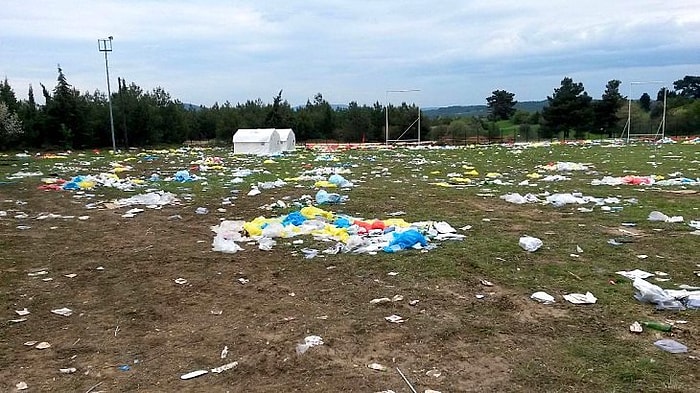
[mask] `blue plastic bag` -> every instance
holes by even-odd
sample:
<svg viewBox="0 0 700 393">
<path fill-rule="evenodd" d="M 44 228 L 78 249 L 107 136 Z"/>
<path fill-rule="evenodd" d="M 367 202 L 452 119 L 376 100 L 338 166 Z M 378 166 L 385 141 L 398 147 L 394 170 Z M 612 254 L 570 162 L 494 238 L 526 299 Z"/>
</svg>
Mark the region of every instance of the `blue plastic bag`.
<svg viewBox="0 0 700 393">
<path fill-rule="evenodd" d="M 410 248 L 417 244 L 419 244 L 424 247 L 427 246 L 427 240 L 418 230 L 412 229 L 399 233 L 394 231 L 393 239 L 388 246 L 384 247 L 383 250 L 390 253 Z"/>
<path fill-rule="evenodd" d="M 307 220 L 299 211 L 293 211 L 295 212 L 291 212 L 282 220 L 282 225 L 286 226 L 291 225 L 298 226 L 300 225 Z"/>
</svg>

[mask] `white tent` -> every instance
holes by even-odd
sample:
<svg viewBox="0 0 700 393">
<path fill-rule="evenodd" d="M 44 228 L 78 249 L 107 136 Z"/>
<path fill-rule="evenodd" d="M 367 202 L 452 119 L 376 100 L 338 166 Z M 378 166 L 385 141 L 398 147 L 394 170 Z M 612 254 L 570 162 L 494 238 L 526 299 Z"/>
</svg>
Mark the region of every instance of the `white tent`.
<svg viewBox="0 0 700 393">
<path fill-rule="evenodd" d="M 282 147 L 282 151 L 289 152 L 295 151 L 295 145 L 296 143 L 295 134 L 292 129 L 276 129 L 280 136 L 280 140 Z"/>
<path fill-rule="evenodd" d="M 234 154 L 272 155 L 281 153 L 282 149 L 282 145 L 280 142 L 280 134 L 273 128 L 267 129 L 238 129 L 233 136 Z"/>
</svg>

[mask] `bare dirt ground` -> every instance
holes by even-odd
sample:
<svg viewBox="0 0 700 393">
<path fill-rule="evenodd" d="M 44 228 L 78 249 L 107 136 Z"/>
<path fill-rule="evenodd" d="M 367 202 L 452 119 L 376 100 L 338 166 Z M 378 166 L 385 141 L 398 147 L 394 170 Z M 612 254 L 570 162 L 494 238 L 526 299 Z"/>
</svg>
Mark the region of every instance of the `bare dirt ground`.
<svg viewBox="0 0 700 393">
<path fill-rule="evenodd" d="M 14 391 L 18 382 L 26 382 L 30 391 L 80 392 L 265 391 L 410 391 L 397 370 L 397 366 L 418 391 L 527 391 L 512 373 L 514 365 L 531 362 L 540 343 L 555 337 L 559 328 L 570 322 L 565 308 L 544 308 L 498 286 L 485 287 L 478 283 L 482 277 L 469 274 L 469 263 L 461 264 L 463 280 L 417 279 L 405 274 L 390 275 L 391 262 L 379 264 L 371 256 L 335 256 L 305 260 L 291 243 L 265 253 L 248 244 L 245 252 L 226 254 L 211 252 L 211 226 L 220 222 L 216 214 L 196 215 L 193 206 L 166 206 L 161 210 L 148 210 L 130 219 L 120 217 L 124 210 L 84 209 L 85 202 L 66 192 L 37 192 L 31 188 L 4 200 L 0 208 L 12 215 L 21 210 L 33 219 L 43 212 L 78 216 L 89 215 L 89 219 L 57 218 L 26 220 L 31 229 L 17 230 L 18 220 L 0 220 L 2 301 L 6 318 L 0 330 L 0 391 Z M 186 381 L 179 376 L 195 370 L 209 369 L 235 361 L 238 366 L 218 374 L 212 373 Z M 320 335 L 325 343 L 297 355 L 296 347 L 307 335 Z M 371 298 L 403 296 L 403 300 L 371 306 Z M 23 323 L 6 321 L 19 318 L 14 311 L 26 308 L 31 312 Z M 384 318 L 395 313 L 407 320 L 400 324 L 387 323 Z M 24 344 L 33 341 L 50 343 L 51 348 L 40 350 Z M 67 317 L 50 313 L 59 308 L 69 307 L 74 313 Z M 430 253 L 413 255 L 416 264 L 429 261 Z M 366 366 L 377 362 L 387 367 L 387 371 L 375 371 Z M 475 299 L 475 294 L 489 294 L 484 300 Z M 229 348 L 227 358 L 220 357 L 224 347 Z M 75 372 L 67 374 L 58 369 L 75 368 Z M 184 285 L 174 282 L 177 278 L 188 280 Z"/>
</svg>

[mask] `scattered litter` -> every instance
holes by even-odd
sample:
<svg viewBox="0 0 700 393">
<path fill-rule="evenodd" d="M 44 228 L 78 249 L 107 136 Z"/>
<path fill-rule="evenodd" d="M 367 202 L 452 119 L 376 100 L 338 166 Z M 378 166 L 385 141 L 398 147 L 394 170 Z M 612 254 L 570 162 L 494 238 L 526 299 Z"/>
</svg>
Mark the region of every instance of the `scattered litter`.
<svg viewBox="0 0 700 393">
<path fill-rule="evenodd" d="M 305 353 L 309 348 L 325 344 L 320 336 L 315 335 L 311 335 L 304 338 L 304 343 L 297 345 L 296 350 L 297 354 L 301 355 Z"/>
<path fill-rule="evenodd" d="M 19 391 L 28 389 L 28 387 L 27 383 L 22 381 L 23 382 L 20 382 L 15 385 L 17 390 Z"/>
<path fill-rule="evenodd" d="M 376 298 L 371 300 L 370 303 L 371 304 L 373 305 L 385 303 L 390 303 L 391 301 L 391 299 L 390 299 L 386 297 L 382 298 Z"/>
<path fill-rule="evenodd" d="M 387 371 L 388 368 L 385 366 L 378 363 L 371 363 L 366 366 L 369 368 L 376 371 Z"/>
<path fill-rule="evenodd" d="M 208 209 L 204 207 L 198 207 L 195 211 L 196 214 L 200 215 L 204 215 L 208 214 Z"/>
<path fill-rule="evenodd" d="M 236 367 L 238 364 L 237 360 L 233 362 L 229 363 L 228 363 L 218 367 L 211 369 L 212 374 L 213 373 L 217 373 L 217 374 L 231 369 Z"/>
<path fill-rule="evenodd" d="M 180 285 L 183 285 L 188 283 L 188 281 L 186 279 L 182 278 L 178 278 L 174 280 L 174 282 Z"/>
<path fill-rule="evenodd" d="M 635 333 L 641 333 L 643 330 L 642 325 L 637 321 L 636 321 L 632 324 L 631 324 L 629 328 L 630 332 Z"/>
<path fill-rule="evenodd" d="M 437 378 L 441 376 L 442 374 L 439 370 L 433 369 L 426 372 L 427 377 L 428 376 Z"/>
<path fill-rule="evenodd" d="M 174 194 L 167 192 L 159 191 L 161 192 L 153 192 L 132 196 L 132 197 L 115 200 L 110 203 L 105 203 L 105 207 L 111 209 L 131 206 L 134 205 L 159 206 L 170 204 L 174 204 L 180 202 Z"/>
<path fill-rule="evenodd" d="M 564 295 L 563 298 L 573 304 L 596 304 L 597 298 L 590 292 L 586 292 L 586 294 L 575 293 L 571 294 Z"/>
<path fill-rule="evenodd" d="M 615 273 L 633 280 L 637 278 L 645 279 L 654 276 L 654 274 L 638 269 L 634 269 L 636 270 L 628 271 L 619 271 Z"/>
<path fill-rule="evenodd" d="M 520 247 L 529 252 L 534 252 L 538 250 L 543 244 L 542 240 L 534 237 L 528 236 L 524 236 L 519 239 L 519 243 Z"/>
<path fill-rule="evenodd" d="M 245 278 L 239 278 L 238 281 L 240 284 L 244 285 L 250 282 L 250 280 Z"/>
<path fill-rule="evenodd" d="M 25 308 L 21 310 L 17 310 L 15 311 L 17 315 L 21 316 L 25 316 L 30 314 L 30 312 L 25 306 Z"/>
<path fill-rule="evenodd" d="M 401 316 L 394 314 L 387 317 L 385 317 L 385 320 L 391 323 L 403 323 L 406 321 Z"/>
<path fill-rule="evenodd" d="M 68 368 L 60 368 L 59 371 L 64 374 L 71 374 L 76 372 L 77 370 L 76 368 L 72 367 Z"/>
<path fill-rule="evenodd" d="M 37 341 L 26 341 L 28 342 L 24 342 L 23 345 L 28 346 L 33 346 L 37 344 L 39 342 Z"/>
<path fill-rule="evenodd" d="M 667 352 L 674 354 L 680 353 L 684 353 L 688 352 L 688 347 L 674 340 L 670 339 L 662 339 L 655 342 L 654 343 L 655 346 Z"/>
<path fill-rule="evenodd" d="M 8 321 L 12 323 L 18 323 L 25 322 L 29 319 L 25 318 L 20 318 L 18 319 L 12 319 Z"/>
<path fill-rule="evenodd" d="M 194 371 L 181 375 L 179 379 L 186 380 L 192 379 L 206 374 L 209 372 L 206 370 L 200 370 L 202 369 Z"/>
<path fill-rule="evenodd" d="M 676 216 L 670 217 L 665 214 L 658 211 L 651 211 L 653 212 L 649 213 L 648 220 L 651 221 L 655 221 L 673 223 L 683 222 L 683 217 L 681 216 Z"/>
<path fill-rule="evenodd" d="M 33 347 L 40 350 L 47 349 L 51 347 L 51 344 L 47 342 L 41 342 L 37 344 Z"/>
<path fill-rule="evenodd" d="M 555 302 L 555 301 L 554 297 L 545 292 L 541 291 L 537 291 L 539 292 L 536 292 L 531 295 L 531 299 L 533 299 L 543 304 L 550 304 Z"/>
<path fill-rule="evenodd" d="M 400 273 L 396 272 L 390 272 L 388 273 L 387 274 L 387 275 L 392 276 L 396 276 Z"/>
<path fill-rule="evenodd" d="M 228 353 L 228 346 L 225 346 L 222 350 L 220 356 L 221 359 L 225 359 L 227 357 Z"/>
<path fill-rule="evenodd" d="M 487 280 L 484 279 L 480 280 L 481 285 L 488 286 L 486 287 L 491 287 L 495 284 Z"/>
<path fill-rule="evenodd" d="M 72 315 L 73 311 L 71 309 L 64 307 L 63 308 L 51 310 L 51 313 L 67 317 L 71 315 Z"/>
</svg>

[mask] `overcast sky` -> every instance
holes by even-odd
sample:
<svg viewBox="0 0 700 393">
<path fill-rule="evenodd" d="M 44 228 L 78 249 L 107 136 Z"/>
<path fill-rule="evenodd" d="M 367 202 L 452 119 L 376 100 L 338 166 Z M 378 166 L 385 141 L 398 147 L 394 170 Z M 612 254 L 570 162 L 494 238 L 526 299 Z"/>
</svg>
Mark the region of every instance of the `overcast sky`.
<svg viewBox="0 0 700 393">
<path fill-rule="evenodd" d="M 81 91 L 106 91 L 105 62 L 96 40 L 114 36 L 109 64 L 112 87 L 119 76 L 148 90 L 161 86 L 179 101 L 209 106 L 229 100 L 233 104 L 259 98 L 269 103 L 280 89 L 290 105 L 304 104 L 318 92 L 333 104 L 386 102 L 411 102 L 423 106 L 483 104 L 492 91 L 500 88 L 514 93 L 517 101 L 542 100 L 552 93 L 566 75 L 583 84 L 590 95 L 599 98 L 608 79 L 622 80 L 622 94 L 629 95 L 630 82 L 659 81 L 668 86 L 685 75 L 700 75 L 700 2 L 696 0 L 651 1 L 637 0 L 433 0 L 343 0 L 144 1 L 140 0 L 100 1 L 75 0 L 57 1 L 7 0 L 0 8 L 0 77 L 6 77 L 20 99 L 25 97 L 30 83 L 40 98 L 39 82 L 53 89 L 59 63 L 71 84 Z M 661 84 L 633 85 L 633 98 L 647 91 L 654 97 Z M 420 89 L 419 92 L 387 93 L 387 90 Z"/>
</svg>

